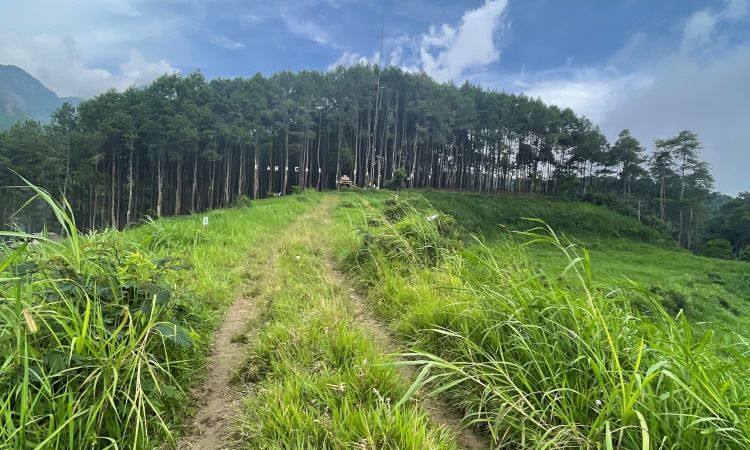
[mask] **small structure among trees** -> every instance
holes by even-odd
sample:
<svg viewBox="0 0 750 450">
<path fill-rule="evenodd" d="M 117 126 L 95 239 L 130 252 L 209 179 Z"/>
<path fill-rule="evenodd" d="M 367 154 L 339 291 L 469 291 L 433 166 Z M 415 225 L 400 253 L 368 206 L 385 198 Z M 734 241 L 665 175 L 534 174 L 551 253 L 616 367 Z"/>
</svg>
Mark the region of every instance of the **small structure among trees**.
<svg viewBox="0 0 750 450">
<path fill-rule="evenodd" d="M 344 186 L 346 186 L 350 189 L 352 188 L 353 184 L 351 180 L 348 175 L 342 175 L 338 183 L 338 187 L 340 188 Z"/>
</svg>

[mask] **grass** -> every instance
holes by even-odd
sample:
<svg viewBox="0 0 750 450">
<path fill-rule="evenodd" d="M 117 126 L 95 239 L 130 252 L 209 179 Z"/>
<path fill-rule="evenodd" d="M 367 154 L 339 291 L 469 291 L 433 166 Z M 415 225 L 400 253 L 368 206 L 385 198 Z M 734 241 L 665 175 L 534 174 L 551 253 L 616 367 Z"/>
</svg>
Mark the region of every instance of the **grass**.
<svg viewBox="0 0 750 450">
<path fill-rule="evenodd" d="M 273 234 L 310 206 L 292 198 L 263 201 L 249 208 L 211 212 L 209 226 L 203 229 L 198 216 L 152 221 L 126 233 L 107 231 L 80 235 L 65 206 L 57 205 L 46 192 L 34 188 L 37 200 L 46 201 L 67 229 L 69 238 L 61 242 L 35 241 L 41 244 L 0 249 L 0 448 L 154 448 L 174 442 L 182 418 L 190 411 L 188 389 L 195 384 L 213 329 L 226 305 L 245 278 L 242 265 L 255 242 L 262 236 Z M 29 238 L 18 233 L 6 232 L 15 238 Z"/>
<path fill-rule="evenodd" d="M 333 449 L 349 448 L 370 449 L 457 449 L 452 433 L 430 420 L 424 409 L 413 400 L 399 406 L 396 402 L 406 394 L 408 386 L 394 369 L 392 357 L 384 355 L 358 320 L 356 307 L 342 287 L 336 281 L 325 262 L 324 243 L 311 244 L 321 230 L 321 224 L 311 224 L 309 229 L 294 232 L 282 246 L 278 260 L 275 287 L 270 294 L 270 305 L 259 340 L 242 375 L 252 392 L 244 398 L 243 414 L 237 426 L 236 440 L 238 448 Z"/>
<path fill-rule="evenodd" d="M 466 421 L 488 432 L 498 448 L 746 448 L 750 443 L 750 419 L 746 405 L 748 391 L 748 341 L 737 334 L 725 334 L 718 340 L 712 331 L 695 327 L 680 313 L 674 315 L 664 309 L 658 296 L 633 284 L 625 290 L 595 279 L 596 264 L 592 254 L 544 227 L 517 237 L 557 253 L 555 265 L 562 261 L 567 274 L 540 268 L 535 254 L 509 238 L 489 246 L 478 242 L 465 249 L 442 245 L 440 259 L 425 258 L 424 247 L 438 245 L 445 234 L 434 221 L 431 232 L 425 222 L 436 213 L 428 208 L 406 206 L 407 214 L 393 217 L 370 208 L 368 224 L 360 233 L 360 248 L 347 260 L 379 315 L 389 322 L 405 344 L 414 349 L 404 357 L 423 368 L 421 380 L 464 411 Z M 393 241 L 400 243 L 400 253 L 423 261 L 416 265 L 406 257 L 393 258 Z M 342 212 L 362 227 L 362 218 Z"/>
<path fill-rule="evenodd" d="M 712 328 L 744 333 L 750 325 L 750 266 L 747 262 L 720 260 L 698 256 L 679 248 L 656 229 L 639 224 L 636 219 L 625 216 L 606 208 L 586 203 L 530 196 L 505 196 L 435 192 L 424 192 L 425 197 L 433 207 L 454 217 L 462 227 L 474 233 L 497 254 L 508 251 L 508 241 L 520 242 L 519 236 L 514 236 L 507 230 L 524 230 L 534 225 L 523 217 L 539 217 L 557 233 L 563 234 L 586 248 L 590 252 L 592 276 L 595 281 L 613 288 L 628 288 L 631 279 L 652 292 L 673 316 L 681 311 L 694 324 L 705 323 Z M 560 275 L 569 262 L 555 245 L 536 245 L 525 248 L 530 261 L 547 274 Z M 472 239 L 467 239 L 469 247 L 476 246 Z"/>
<path fill-rule="evenodd" d="M 268 308 L 257 341 L 247 333 L 231 337 L 254 348 L 247 363 L 235 376 L 248 390 L 236 428 L 235 448 L 457 448 L 455 435 L 432 419 L 422 404 L 424 388 L 464 413 L 464 423 L 488 435 L 496 448 L 648 448 L 671 449 L 746 448 L 750 445 L 748 342 L 745 337 L 750 287 L 746 263 L 706 259 L 674 248 L 661 232 L 601 207 L 539 198 L 402 192 L 396 202 L 385 192 L 310 193 L 249 203 L 209 213 L 208 227 L 196 216 L 147 221 L 131 231 L 79 234 L 65 207 L 56 205 L 44 191 L 35 190 L 69 231 L 67 240 L 0 248 L 0 448 L 170 448 L 190 407 L 189 389 L 198 382 L 214 328 L 236 293 L 264 277 L 273 279 Z M 401 358 L 386 354 L 361 317 L 368 306 L 386 324 L 405 351 Z M 367 306 L 354 302 L 326 262 L 330 252 L 369 296 Z M 272 274 L 259 274 L 275 246 L 280 248 Z M 399 364 L 419 367 L 415 380 L 405 380 Z M 520 217 L 541 217 L 550 227 L 526 220 Z"/>
</svg>

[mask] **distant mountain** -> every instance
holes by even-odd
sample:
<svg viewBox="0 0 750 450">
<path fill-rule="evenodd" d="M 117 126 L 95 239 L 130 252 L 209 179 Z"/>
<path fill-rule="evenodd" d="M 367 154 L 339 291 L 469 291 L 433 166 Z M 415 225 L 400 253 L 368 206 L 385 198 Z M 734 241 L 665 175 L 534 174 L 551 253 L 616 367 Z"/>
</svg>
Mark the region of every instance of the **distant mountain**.
<svg viewBox="0 0 750 450">
<path fill-rule="evenodd" d="M 79 104 L 82 99 L 74 97 L 61 98 L 28 73 L 18 67 L 10 65 L 0 65 L 0 131 L 8 129 L 15 123 L 27 119 L 33 119 L 48 123 L 52 113 L 66 101 L 73 104 Z"/>
</svg>

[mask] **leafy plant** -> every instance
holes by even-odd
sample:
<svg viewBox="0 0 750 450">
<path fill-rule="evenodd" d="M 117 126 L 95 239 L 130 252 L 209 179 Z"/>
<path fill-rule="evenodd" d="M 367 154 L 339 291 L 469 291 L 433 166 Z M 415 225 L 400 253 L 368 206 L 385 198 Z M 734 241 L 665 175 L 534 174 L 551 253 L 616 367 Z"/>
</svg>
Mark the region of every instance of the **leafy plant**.
<svg viewBox="0 0 750 450">
<path fill-rule="evenodd" d="M 724 239 L 714 239 L 707 241 L 703 249 L 703 255 L 708 257 L 720 259 L 734 259 L 733 249 L 731 243 Z"/>
</svg>

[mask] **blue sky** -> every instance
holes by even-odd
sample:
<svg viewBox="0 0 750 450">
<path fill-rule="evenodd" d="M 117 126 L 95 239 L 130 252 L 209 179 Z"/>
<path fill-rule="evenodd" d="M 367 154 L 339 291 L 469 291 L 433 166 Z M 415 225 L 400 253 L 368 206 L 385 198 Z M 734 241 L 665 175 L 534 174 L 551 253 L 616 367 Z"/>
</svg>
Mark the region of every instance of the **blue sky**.
<svg viewBox="0 0 750 450">
<path fill-rule="evenodd" d="M 460 83 L 467 79 L 490 89 L 520 92 L 571 108 L 595 121 L 611 139 L 623 128 L 629 128 L 649 148 L 654 138 L 670 136 L 685 128 L 697 131 L 704 143 L 704 157 L 712 163 L 719 190 L 732 194 L 750 189 L 745 173 L 750 153 L 750 0 L 504 0 L 426 1 L 296 0 L 269 2 L 227 0 L 0 0 L 0 64 L 15 64 L 27 70 L 60 95 L 93 96 L 107 89 L 145 84 L 164 72 L 201 70 L 208 77 L 250 76 L 259 71 L 267 75 L 282 69 L 327 69 L 337 64 L 377 61 L 382 16 L 385 24 L 382 61 L 409 70 L 423 70 L 439 80 Z"/>
</svg>

